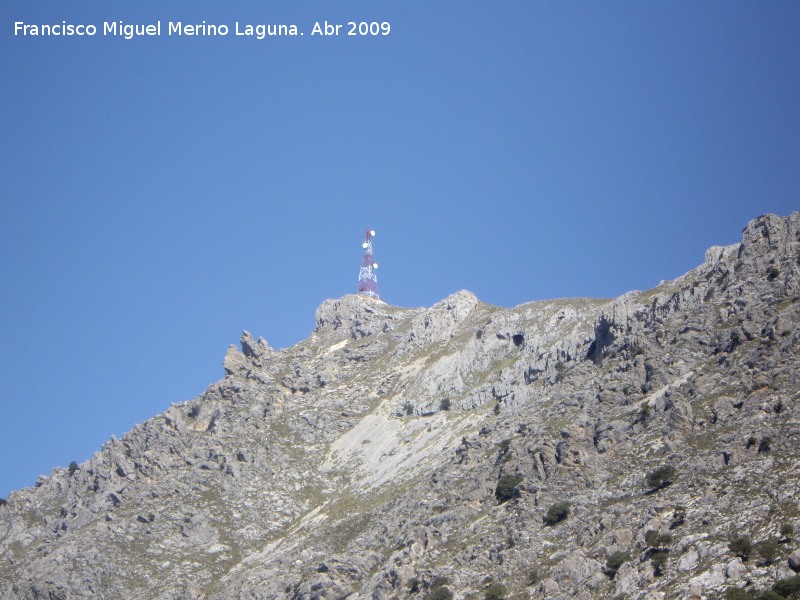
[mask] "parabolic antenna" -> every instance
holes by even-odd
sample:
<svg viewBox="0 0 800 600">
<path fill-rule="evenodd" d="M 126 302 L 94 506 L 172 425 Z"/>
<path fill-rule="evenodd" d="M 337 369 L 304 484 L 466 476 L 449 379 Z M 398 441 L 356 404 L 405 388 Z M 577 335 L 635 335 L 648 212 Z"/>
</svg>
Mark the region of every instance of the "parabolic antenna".
<svg viewBox="0 0 800 600">
<path fill-rule="evenodd" d="M 366 249 L 367 247 L 368 249 L 368 244 L 369 243 L 366 242 L 362 243 L 362 248 Z"/>
<path fill-rule="evenodd" d="M 378 268 L 378 264 L 377 263 L 373 263 L 372 268 L 376 269 Z"/>
<path fill-rule="evenodd" d="M 373 238 L 376 234 L 377 233 L 373 230 L 372 231 L 371 229 L 370 234 Z"/>
</svg>

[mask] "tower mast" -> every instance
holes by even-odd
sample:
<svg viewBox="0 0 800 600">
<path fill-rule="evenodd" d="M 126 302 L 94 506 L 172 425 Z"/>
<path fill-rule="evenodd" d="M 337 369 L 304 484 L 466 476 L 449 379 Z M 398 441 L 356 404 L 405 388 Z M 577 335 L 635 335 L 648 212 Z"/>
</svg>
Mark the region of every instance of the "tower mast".
<svg viewBox="0 0 800 600">
<path fill-rule="evenodd" d="M 374 261 L 372 246 L 372 239 L 375 235 L 375 230 L 366 229 L 365 240 L 362 245 L 364 252 L 359 273 L 358 286 L 358 293 L 379 299 L 377 280 L 375 272 L 379 265 Z"/>
</svg>

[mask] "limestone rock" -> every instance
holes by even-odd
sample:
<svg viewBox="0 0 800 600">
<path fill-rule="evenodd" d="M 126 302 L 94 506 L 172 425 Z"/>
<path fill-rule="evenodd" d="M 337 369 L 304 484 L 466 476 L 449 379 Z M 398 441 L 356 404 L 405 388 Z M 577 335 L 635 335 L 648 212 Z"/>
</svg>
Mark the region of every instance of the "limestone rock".
<svg viewBox="0 0 800 600">
<path fill-rule="evenodd" d="M 796 572 L 800 572 L 800 550 L 796 550 L 792 552 L 788 558 L 788 564 L 791 569 Z"/>
</svg>

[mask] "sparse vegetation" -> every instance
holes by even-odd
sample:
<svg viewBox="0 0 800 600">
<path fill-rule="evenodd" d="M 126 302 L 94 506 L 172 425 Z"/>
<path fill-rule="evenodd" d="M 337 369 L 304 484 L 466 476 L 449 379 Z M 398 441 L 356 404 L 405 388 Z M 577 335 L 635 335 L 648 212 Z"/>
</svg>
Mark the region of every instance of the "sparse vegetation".
<svg viewBox="0 0 800 600">
<path fill-rule="evenodd" d="M 72 461 L 69 465 L 68 469 L 68 473 L 71 477 L 79 468 L 79 466 L 76 461 Z"/>
<path fill-rule="evenodd" d="M 544 518 L 544 523 L 549 526 L 554 525 L 566 519 L 570 512 L 570 503 L 566 501 L 560 501 L 550 506 Z"/>
<path fill-rule="evenodd" d="M 675 468 L 670 465 L 664 465 L 648 473 L 646 479 L 647 486 L 652 491 L 657 491 L 671 484 L 674 480 L 677 473 Z"/>
<path fill-rule="evenodd" d="M 518 475 L 504 475 L 499 480 L 496 487 L 495 494 L 497 500 L 501 503 L 508 501 L 517 494 L 517 486 L 522 482 L 523 478 Z"/>
<path fill-rule="evenodd" d="M 439 406 L 440 410 L 444 411 L 448 411 L 451 407 L 451 403 L 450 399 L 446 398 L 443 398 L 440 402 Z"/>
</svg>

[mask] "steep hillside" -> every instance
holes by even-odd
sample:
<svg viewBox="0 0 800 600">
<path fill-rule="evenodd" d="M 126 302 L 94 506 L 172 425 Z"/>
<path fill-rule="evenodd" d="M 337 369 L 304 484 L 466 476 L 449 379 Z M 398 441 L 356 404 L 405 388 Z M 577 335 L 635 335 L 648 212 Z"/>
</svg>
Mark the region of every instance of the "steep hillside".
<svg viewBox="0 0 800 600">
<path fill-rule="evenodd" d="M 178 404 L 107 444 L 88 461 L 41 477 L 36 487 L 15 492 L 0 507 L 0 598 L 356 599 L 453 597 L 458 598 L 714 598 L 733 588 L 764 589 L 792 577 L 800 562 L 800 212 L 785 218 L 766 215 L 746 225 L 740 245 L 711 248 L 699 268 L 647 292 L 632 292 L 614 300 L 572 299 L 535 302 L 508 309 L 484 304 L 468 291 L 459 292 L 427 309 L 399 308 L 358 295 L 324 302 L 317 312 L 317 325 L 310 338 L 280 353 L 244 332 L 240 349 L 230 347 L 224 361 L 225 377 L 189 403 Z"/>
</svg>

